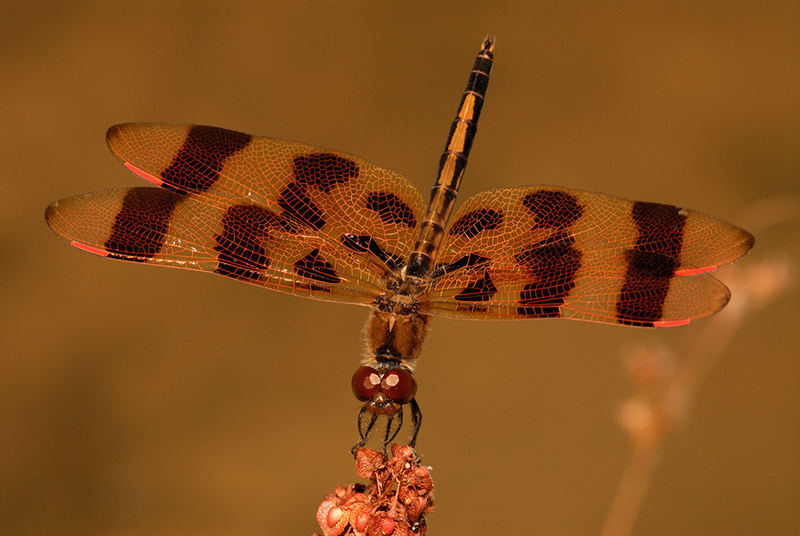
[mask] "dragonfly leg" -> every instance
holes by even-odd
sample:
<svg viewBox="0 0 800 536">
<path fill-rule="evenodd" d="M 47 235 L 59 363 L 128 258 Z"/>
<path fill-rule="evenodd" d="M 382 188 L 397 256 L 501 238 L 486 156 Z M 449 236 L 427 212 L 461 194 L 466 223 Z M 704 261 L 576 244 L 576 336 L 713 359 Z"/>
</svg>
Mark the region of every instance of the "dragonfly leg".
<svg viewBox="0 0 800 536">
<path fill-rule="evenodd" d="M 404 411 L 402 407 L 396 414 L 389 415 L 387 419 L 386 431 L 382 445 L 383 454 L 387 456 L 387 445 L 393 441 L 402 427 L 404 418 Z M 395 420 L 395 415 L 397 416 L 397 425 L 392 431 L 392 426 Z"/>
<path fill-rule="evenodd" d="M 421 425 L 422 419 L 422 415 L 420 407 L 415 398 L 410 401 L 410 409 L 412 418 L 413 428 L 412 434 L 409 443 L 410 447 L 414 448 Z"/>
<path fill-rule="evenodd" d="M 364 416 L 367 411 L 367 407 L 362 407 L 358 414 L 357 425 L 360 437 L 360 440 L 351 448 L 351 452 L 355 458 L 359 448 L 363 447 L 367 440 L 368 436 L 375 424 L 378 416 L 374 413 L 370 413 L 370 419 L 366 426 L 363 426 Z"/>
</svg>

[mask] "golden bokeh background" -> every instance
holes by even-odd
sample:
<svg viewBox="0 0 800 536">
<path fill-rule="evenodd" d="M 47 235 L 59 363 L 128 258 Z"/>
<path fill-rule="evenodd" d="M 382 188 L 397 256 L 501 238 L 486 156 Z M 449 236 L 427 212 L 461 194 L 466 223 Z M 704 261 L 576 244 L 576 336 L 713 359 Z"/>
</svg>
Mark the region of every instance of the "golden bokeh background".
<svg viewBox="0 0 800 536">
<path fill-rule="evenodd" d="M 252 2 L 0 2 L 0 177 L 3 189 L 0 198 L 0 356 L 0 534 L 155 535 L 309 534 L 318 529 L 313 514 L 326 492 L 355 478 L 349 447 L 354 441 L 357 406 L 348 384 L 361 352 L 360 331 L 367 310 L 278 295 L 223 278 L 105 261 L 65 246 L 44 226 L 43 210 L 52 200 L 92 190 L 140 184 L 105 150 L 104 131 L 114 122 L 141 121 L 212 124 L 261 135 L 288 138 L 349 152 L 398 170 L 426 193 L 476 50 L 486 32 L 498 36 L 493 76 L 461 198 L 490 187 L 544 183 L 688 206 L 760 230 L 753 253 L 718 276 L 744 280 L 730 307 L 754 282 L 741 274 L 761 264 L 800 267 L 800 225 L 769 207 L 791 207 L 800 190 L 800 3 L 791 2 Z M 640 345 L 684 355 L 713 324 L 706 320 L 682 329 L 651 331 L 561 321 L 477 322 L 435 319 L 418 371 L 419 397 L 425 417 L 418 448 L 436 481 L 436 512 L 429 516 L 429 534 L 598 534 L 631 449 L 615 418 L 618 404 L 633 391 L 620 358 Z M 790 284 L 774 300 L 748 315 L 667 443 L 633 534 L 800 534 L 800 293 Z"/>
</svg>

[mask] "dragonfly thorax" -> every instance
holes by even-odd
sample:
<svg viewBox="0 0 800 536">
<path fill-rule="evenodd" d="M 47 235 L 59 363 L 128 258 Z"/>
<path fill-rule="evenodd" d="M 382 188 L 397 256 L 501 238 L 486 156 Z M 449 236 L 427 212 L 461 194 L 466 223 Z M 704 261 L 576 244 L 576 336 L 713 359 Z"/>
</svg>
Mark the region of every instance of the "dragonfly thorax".
<svg viewBox="0 0 800 536">
<path fill-rule="evenodd" d="M 389 363 L 404 367 L 413 372 L 427 331 L 428 317 L 418 312 L 415 304 L 405 305 L 395 302 L 388 304 L 386 308 L 379 307 L 372 310 L 364 331 L 364 336 L 366 347 L 365 364 L 373 364 Z"/>
</svg>

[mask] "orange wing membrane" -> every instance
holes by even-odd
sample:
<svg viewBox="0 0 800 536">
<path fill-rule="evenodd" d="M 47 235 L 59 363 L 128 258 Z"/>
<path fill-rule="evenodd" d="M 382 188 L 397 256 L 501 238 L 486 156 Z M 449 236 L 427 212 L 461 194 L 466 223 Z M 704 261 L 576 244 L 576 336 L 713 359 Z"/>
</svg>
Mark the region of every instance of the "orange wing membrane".
<svg viewBox="0 0 800 536">
<path fill-rule="evenodd" d="M 256 137 L 217 127 L 150 124 L 122 124 L 110 128 L 106 137 L 110 148 L 129 170 L 162 188 L 136 188 L 99 192 L 59 201 L 47 208 L 46 219 L 55 232 L 81 249 L 116 259 L 196 270 L 208 271 L 284 292 L 329 300 L 368 304 L 383 291 L 383 279 L 409 256 L 424 208 L 420 193 L 400 175 L 355 157 L 292 142 Z"/>
<path fill-rule="evenodd" d="M 745 231 L 721 221 L 687 209 L 657 203 L 633 202 L 605 195 L 548 186 L 493 190 L 478 194 L 464 203 L 449 226 L 433 274 L 426 310 L 437 315 L 500 319 L 543 318 L 566 318 L 649 327 L 664 327 L 685 324 L 693 319 L 710 315 L 725 306 L 730 294 L 724 285 L 705 273 L 744 255 L 753 245 L 753 237 Z"/>
</svg>

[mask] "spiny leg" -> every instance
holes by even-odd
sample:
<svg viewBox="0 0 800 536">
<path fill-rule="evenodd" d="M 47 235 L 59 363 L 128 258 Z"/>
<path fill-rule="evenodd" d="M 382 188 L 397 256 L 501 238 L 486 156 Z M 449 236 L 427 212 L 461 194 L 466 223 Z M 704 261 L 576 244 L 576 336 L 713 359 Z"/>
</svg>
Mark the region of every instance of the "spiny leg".
<svg viewBox="0 0 800 536">
<path fill-rule="evenodd" d="M 413 428 L 412 434 L 409 443 L 410 447 L 414 448 L 421 425 L 422 419 L 422 415 L 421 410 L 415 398 L 410 401 L 410 409 L 412 418 Z"/>
<path fill-rule="evenodd" d="M 369 422 L 365 429 L 362 425 L 364 415 L 367 411 L 367 407 L 362 407 L 358 414 L 357 425 L 360 437 L 360 440 L 351 448 L 351 452 L 355 458 L 357 450 L 365 445 L 369 434 L 377 420 L 377 414 L 371 413 Z"/>
<path fill-rule="evenodd" d="M 383 454 L 387 455 L 387 445 L 393 441 L 398 434 L 402 427 L 404 418 L 404 411 L 402 406 L 397 413 L 388 416 L 385 434 L 382 446 Z M 392 425 L 394 422 L 395 416 L 396 414 L 398 423 L 396 428 L 392 431 Z"/>
<path fill-rule="evenodd" d="M 394 419 L 394 414 L 392 414 L 387 416 L 386 430 L 385 431 L 384 438 L 382 444 L 382 451 L 385 456 L 387 455 L 387 445 L 390 440 L 390 432 Z"/>
</svg>

